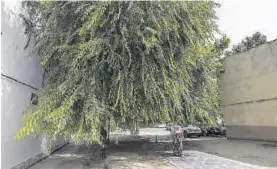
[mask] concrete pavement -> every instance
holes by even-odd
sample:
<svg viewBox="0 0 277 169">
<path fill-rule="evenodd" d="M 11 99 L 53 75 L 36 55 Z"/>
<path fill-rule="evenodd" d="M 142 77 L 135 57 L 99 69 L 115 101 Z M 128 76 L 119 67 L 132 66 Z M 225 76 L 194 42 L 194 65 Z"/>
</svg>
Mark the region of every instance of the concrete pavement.
<svg viewBox="0 0 277 169">
<path fill-rule="evenodd" d="M 29 169 L 158 169 L 176 169 L 176 167 L 168 162 L 168 161 L 155 153 L 152 152 L 145 149 L 144 145 L 146 140 L 138 140 L 136 141 L 132 142 L 128 141 L 123 143 L 122 140 L 119 145 L 114 145 L 107 147 L 106 152 L 107 158 L 103 159 L 100 158 L 100 152 L 96 149 L 89 149 L 83 145 L 77 145 L 69 144 L 47 158 L 38 163 Z"/>
<path fill-rule="evenodd" d="M 260 169 L 264 168 L 260 166 L 256 166 L 245 163 L 240 162 L 231 160 L 213 155 L 208 154 L 197 151 L 184 151 L 182 157 L 174 157 L 171 155 L 167 155 L 172 153 L 170 152 L 172 151 L 160 151 L 162 152 L 157 152 L 167 159 L 167 160 L 175 166 L 180 169 Z"/>
<path fill-rule="evenodd" d="M 98 168 L 104 168 L 104 161 L 99 158 L 94 157 L 90 156 L 90 154 L 86 146 L 82 145 L 78 145 L 68 144 L 56 152 L 40 162 L 31 167 L 30 169 L 88 169 L 88 167 L 97 169 Z M 90 161 L 94 161 L 91 164 Z"/>
<path fill-rule="evenodd" d="M 178 168 L 187 169 L 250 169 L 266 168 L 261 166 L 249 164 L 221 157 L 207 153 L 201 152 L 196 149 L 195 144 L 202 141 L 207 142 L 223 142 L 227 139 L 202 137 L 200 138 L 185 139 L 185 150 L 182 157 L 176 157 L 172 156 L 172 144 L 168 135 L 168 132 L 163 129 L 143 129 L 139 137 L 134 137 L 125 134 L 118 136 L 119 140 L 119 145 L 114 145 L 114 136 L 111 141 L 112 145 L 108 147 L 106 151 L 107 157 L 106 159 L 100 159 L 100 152 L 96 147 L 88 149 L 86 146 L 69 144 L 39 163 L 30 168 L 33 169 L 96 169 L 100 168 L 121 169 L 174 169 Z M 155 134 L 157 134 L 159 143 L 155 144 Z M 194 147 L 195 150 L 188 149 Z M 150 139 L 151 143 L 146 141 Z"/>
</svg>

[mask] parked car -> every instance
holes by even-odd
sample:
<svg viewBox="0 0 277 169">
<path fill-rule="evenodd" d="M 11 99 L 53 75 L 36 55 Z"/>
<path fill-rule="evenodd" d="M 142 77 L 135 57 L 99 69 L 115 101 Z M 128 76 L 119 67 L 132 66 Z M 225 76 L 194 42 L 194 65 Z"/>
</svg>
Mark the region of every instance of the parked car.
<svg viewBox="0 0 277 169">
<path fill-rule="evenodd" d="M 223 126 L 219 126 L 221 127 L 209 127 L 207 130 L 207 135 L 211 136 L 214 135 L 221 135 L 225 136 L 226 134 L 226 128 Z"/>
<path fill-rule="evenodd" d="M 210 127 L 209 129 L 208 127 L 207 134 L 208 136 L 215 135 L 221 135 L 221 132 L 219 128 L 217 127 Z"/>
<path fill-rule="evenodd" d="M 200 137 L 202 135 L 202 131 L 201 128 L 197 127 L 199 126 L 191 125 L 191 124 L 184 127 L 183 128 L 183 135 L 185 138 L 188 137 L 195 136 Z"/>
</svg>

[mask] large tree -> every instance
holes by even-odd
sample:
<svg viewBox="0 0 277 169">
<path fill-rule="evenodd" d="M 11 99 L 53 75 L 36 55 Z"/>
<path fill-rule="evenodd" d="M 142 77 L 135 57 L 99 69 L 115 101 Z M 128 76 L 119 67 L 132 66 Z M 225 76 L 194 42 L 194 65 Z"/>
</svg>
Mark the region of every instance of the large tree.
<svg viewBox="0 0 277 169">
<path fill-rule="evenodd" d="M 228 45 L 229 39 L 223 36 L 220 40 L 215 39 L 214 35 L 219 33 L 216 21 L 215 8 L 219 6 L 212 1 L 190 2 L 54 2 L 43 1 L 39 2 L 23 2 L 26 12 L 22 17 L 26 26 L 26 32 L 35 43 L 33 52 L 40 58 L 41 64 L 46 72 L 46 79 L 44 85 L 38 92 L 38 104 L 36 108 L 30 107 L 23 119 L 23 124 L 16 137 L 21 138 L 27 135 L 35 135 L 44 134 L 53 139 L 61 137 L 77 141 L 91 142 L 99 140 L 99 124 L 104 123 L 109 119 L 114 123 L 130 127 L 139 122 L 186 121 L 192 121 L 196 119 L 212 119 L 219 110 L 217 94 L 218 94 L 217 70 L 220 65 L 218 57 Z"/>
</svg>

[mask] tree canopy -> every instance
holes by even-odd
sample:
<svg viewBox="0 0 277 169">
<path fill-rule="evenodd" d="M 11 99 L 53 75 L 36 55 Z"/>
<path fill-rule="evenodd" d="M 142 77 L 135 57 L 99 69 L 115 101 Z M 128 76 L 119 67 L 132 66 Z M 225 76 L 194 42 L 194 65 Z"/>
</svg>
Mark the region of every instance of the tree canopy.
<svg viewBox="0 0 277 169">
<path fill-rule="evenodd" d="M 250 36 L 245 37 L 241 42 L 236 45 L 233 45 L 231 51 L 226 51 L 225 55 L 232 55 L 237 54 L 241 52 L 244 52 L 250 50 L 250 49 L 261 45 L 267 42 L 267 37 L 261 33 L 259 32 L 255 32 L 252 36 L 248 37 Z"/>
<path fill-rule="evenodd" d="M 34 109 L 31 105 L 23 119 L 23 123 L 17 134 L 16 138 L 21 138 L 27 135 L 37 135 L 44 134 L 53 139 L 61 137 L 78 142 L 83 141 L 88 143 L 99 140 L 99 124 L 105 124 L 108 119 L 115 123 L 130 126 L 136 122 L 151 123 L 170 121 L 179 121 L 208 120 L 212 121 L 219 111 L 217 71 L 220 65 L 218 58 L 228 46 L 230 40 L 226 36 L 216 39 L 214 35 L 220 35 L 216 21 L 215 8 L 220 5 L 210 1 L 191 2 L 90 2 L 42 1 L 38 2 L 22 2 L 26 12 L 21 16 L 26 26 L 26 34 L 33 38 L 35 43 L 33 52 L 40 58 L 42 67 L 46 70 L 46 79 L 43 86 L 38 92 L 38 105 Z"/>
</svg>

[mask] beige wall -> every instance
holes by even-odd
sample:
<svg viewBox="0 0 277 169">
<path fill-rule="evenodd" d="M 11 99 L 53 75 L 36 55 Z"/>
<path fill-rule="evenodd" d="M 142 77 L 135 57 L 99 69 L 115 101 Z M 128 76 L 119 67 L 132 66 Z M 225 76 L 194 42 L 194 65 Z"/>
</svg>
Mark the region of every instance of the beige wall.
<svg viewBox="0 0 277 169">
<path fill-rule="evenodd" d="M 249 51 L 228 57 L 224 59 L 224 64 L 226 71 L 221 76 L 220 86 L 221 92 L 221 104 L 223 107 L 223 112 L 227 128 L 227 133 L 229 137 L 245 138 L 247 134 L 248 139 L 277 140 L 277 40 L 276 40 L 252 49 Z M 268 132 L 276 131 L 275 136 L 271 137 Z M 249 132 L 247 133 L 243 133 L 239 131 L 240 129 Z M 230 130 L 228 131 L 228 125 Z"/>
<path fill-rule="evenodd" d="M 240 104 L 229 106 L 225 106 L 223 107 L 225 120 L 226 121 L 226 125 L 237 125 L 268 126 L 276 126 L 277 128 L 277 101 L 275 100 L 270 100 L 272 101 L 267 101 L 254 103 Z"/>
</svg>

